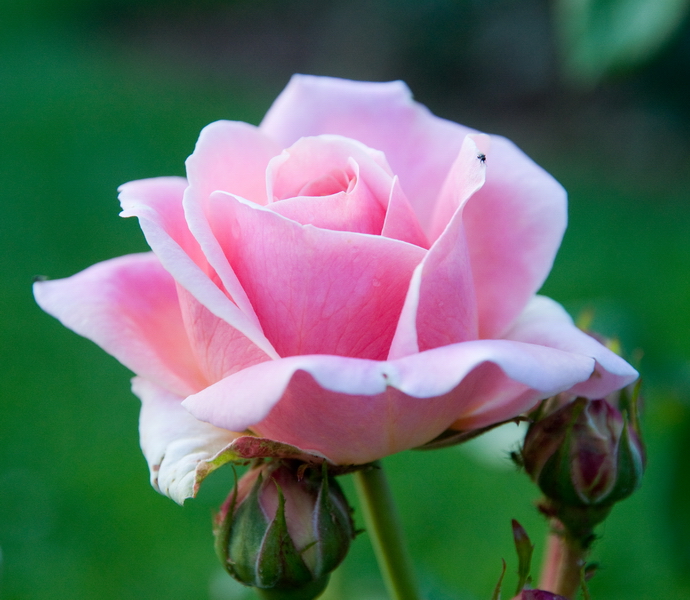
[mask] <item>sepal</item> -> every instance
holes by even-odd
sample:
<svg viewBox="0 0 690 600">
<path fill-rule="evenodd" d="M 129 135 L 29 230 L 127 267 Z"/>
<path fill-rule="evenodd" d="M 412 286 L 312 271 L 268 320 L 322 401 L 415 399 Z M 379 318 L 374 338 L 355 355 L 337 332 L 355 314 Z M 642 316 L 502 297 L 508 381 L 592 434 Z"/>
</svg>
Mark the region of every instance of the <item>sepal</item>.
<svg viewBox="0 0 690 600">
<path fill-rule="evenodd" d="M 262 597 L 301 600 L 310 600 L 317 597 L 326 587 L 330 573 L 344 559 L 354 534 L 350 508 L 337 482 L 328 473 L 325 463 L 319 468 L 294 461 L 275 461 L 257 465 L 243 476 L 222 506 L 215 523 L 216 550 L 228 573 L 243 584 L 261 589 Z"/>
</svg>

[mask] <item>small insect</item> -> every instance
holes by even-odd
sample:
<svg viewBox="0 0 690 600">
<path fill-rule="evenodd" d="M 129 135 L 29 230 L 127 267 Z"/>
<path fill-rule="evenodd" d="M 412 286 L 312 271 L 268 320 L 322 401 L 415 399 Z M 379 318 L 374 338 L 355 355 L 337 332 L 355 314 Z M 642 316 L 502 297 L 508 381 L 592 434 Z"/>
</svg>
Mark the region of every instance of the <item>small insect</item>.
<svg viewBox="0 0 690 600">
<path fill-rule="evenodd" d="M 521 450 L 512 451 L 508 454 L 510 458 L 514 464 L 518 469 L 524 468 L 524 461 Z"/>
<path fill-rule="evenodd" d="M 486 159 L 486 155 L 483 153 L 478 153 L 477 156 L 481 163 L 485 163 Z"/>
</svg>

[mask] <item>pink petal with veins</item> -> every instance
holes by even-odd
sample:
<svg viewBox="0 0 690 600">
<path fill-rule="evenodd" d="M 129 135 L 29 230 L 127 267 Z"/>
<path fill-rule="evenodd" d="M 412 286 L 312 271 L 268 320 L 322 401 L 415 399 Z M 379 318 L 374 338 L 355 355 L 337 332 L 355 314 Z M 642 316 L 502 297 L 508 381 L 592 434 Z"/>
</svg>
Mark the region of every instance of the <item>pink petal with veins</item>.
<svg viewBox="0 0 690 600">
<path fill-rule="evenodd" d="M 272 212 L 224 194 L 217 194 L 213 196 L 212 216 L 215 233 L 255 309 L 266 335 L 281 356 L 318 353 L 369 358 L 385 358 L 413 269 L 424 257 L 424 249 L 383 237 L 320 229 L 309 225 L 304 226 Z"/>
<path fill-rule="evenodd" d="M 58 319 L 67 327 L 96 343 L 131 370 L 183 396 L 199 391 L 209 384 L 197 366 L 187 337 L 180 309 L 175 282 L 152 252 L 120 257 L 96 264 L 69 278 L 34 283 L 34 294 L 41 308 Z"/>
<path fill-rule="evenodd" d="M 498 136 L 492 136 L 490 153 L 486 159 L 486 180 L 484 186 L 474 194 L 465 207 L 463 216 L 477 295 L 480 328 L 479 335 L 483 338 L 500 337 L 543 283 L 550 270 L 564 232 L 567 220 L 565 191 L 555 180 L 509 141 Z"/>
</svg>

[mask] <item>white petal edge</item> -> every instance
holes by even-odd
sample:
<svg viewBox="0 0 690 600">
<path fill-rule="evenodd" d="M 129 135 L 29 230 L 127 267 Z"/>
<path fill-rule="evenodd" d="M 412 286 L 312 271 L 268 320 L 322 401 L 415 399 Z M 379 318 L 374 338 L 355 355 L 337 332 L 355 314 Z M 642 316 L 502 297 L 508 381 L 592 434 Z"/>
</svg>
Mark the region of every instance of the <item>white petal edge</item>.
<svg viewBox="0 0 690 600">
<path fill-rule="evenodd" d="M 149 466 L 151 485 L 162 494 L 182 505 L 186 499 L 195 496 L 202 479 L 216 466 L 212 462 L 241 434 L 222 429 L 196 419 L 182 405 L 182 398 L 171 393 L 140 377 L 132 379 L 132 389 L 142 402 L 139 426 L 141 448 Z"/>
</svg>

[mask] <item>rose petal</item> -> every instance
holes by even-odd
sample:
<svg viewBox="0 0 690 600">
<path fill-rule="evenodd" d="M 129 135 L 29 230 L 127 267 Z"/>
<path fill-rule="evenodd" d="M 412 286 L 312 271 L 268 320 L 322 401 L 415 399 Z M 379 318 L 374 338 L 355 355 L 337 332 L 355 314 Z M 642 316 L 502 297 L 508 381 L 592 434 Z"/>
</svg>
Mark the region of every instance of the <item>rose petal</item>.
<svg viewBox="0 0 690 600">
<path fill-rule="evenodd" d="M 567 219 L 565 191 L 553 178 L 530 159 L 511 142 L 498 136 L 491 136 L 491 155 L 486 160 L 486 181 L 483 187 L 473 195 L 464 210 L 464 220 L 477 296 L 480 328 L 479 336 L 483 338 L 499 337 L 520 313 L 530 299 L 543 283 L 550 270 L 565 229 Z"/>
<path fill-rule="evenodd" d="M 179 305 L 175 282 L 152 253 L 125 256 L 99 263 L 69 278 L 52 281 L 37 282 L 33 287 L 36 300 L 43 310 L 59 319 L 64 325 L 96 343 L 130 369 L 183 396 L 204 388 L 209 383 L 198 370 L 186 334 Z"/>
<path fill-rule="evenodd" d="M 435 207 L 430 232 L 430 240 L 436 240 L 441 235 L 459 209 L 463 208 L 471 196 L 481 189 L 485 182 L 486 174 L 485 160 L 490 148 L 490 137 L 484 134 L 466 135 L 459 153 L 447 176 Z"/>
<path fill-rule="evenodd" d="M 269 202 L 300 196 L 312 195 L 301 192 L 306 185 L 317 181 L 333 171 L 346 168 L 351 158 L 364 170 L 364 175 L 372 181 L 371 185 L 379 196 L 385 197 L 390 186 L 390 181 L 393 175 L 383 155 L 380 151 L 369 148 L 356 140 L 334 135 L 321 135 L 313 137 L 303 137 L 270 161 L 267 170 L 267 186 L 269 194 Z M 335 192 L 327 191 L 318 195 L 328 195 Z M 345 189 L 341 188 L 335 191 L 347 191 L 347 183 Z"/>
<path fill-rule="evenodd" d="M 500 340 L 488 341 L 481 340 L 439 348 L 393 361 L 376 361 L 321 355 L 293 357 L 259 364 L 239 372 L 185 400 L 184 405 L 198 418 L 222 427 L 240 429 L 251 426 L 258 434 L 322 454 L 337 464 L 360 464 L 421 444 L 434 438 L 454 423 L 463 428 L 476 428 L 513 417 L 530 408 L 539 400 L 569 388 L 590 376 L 594 363 L 590 358 L 534 345 Z"/>
<path fill-rule="evenodd" d="M 208 266 L 200 247 L 191 233 L 185 219 L 182 204 L 182 199 L 188 184 L 186 179 L 179 177 L 159 177 L 133 181 L 118 187 L 120 201 L 122 209 L 120 216 L 125 217 L 135 216 L 146 221 L 147 228 L 157 242 L 163 236 L 154 229 L 161 229 L 164 236 L 184 250 L 188 257 L 202 269 L 206 270 Z M 160 244 L 162 249 L 165 247 L 161 239 Z M 149 245 L 155 250 L 149 240 Z"/>
<path fill-rule="evenodd" d="M 422 261 L 415 269 L 412 275 L 405 299 L 389 350 L 387 358 L 391 360 L 418 353 L 419 351 L 419 343 L 417 325 L 417 312 L 419 307 L 422 281 L 422 274 L 424 265 Z"/>
<path fill-rule="evenodd" d="M 271 211 L 221 193 L 212 195 L 212 219 L 215 233 L 249 297 L 268 337 L 281 356 L 318 353 L 380 358 L 386 356 L 413 269 L 423 258 L 424 252 L 421 248 L 386 238 L 346 232 L 336 232 L 298 224 Z"/>
<path fill-rule="evenodd" d="M 215 191 L 219 190 L 233 193 L 262 205 L 267 203 L 266 180 L 266 169 L 270 160 L 280 152 L 280 148 L 256 127 L 241 122 L 219 121 L 209 125 L 202 130 L 192 155 L 187 159 L 186 164 L 189 186 L 184 195 L 183 205 L 186 222 L 202 250 L 206 259 L 219 278 L 227 294 L 253 324 L 260 329 L 255 313 L 242 288 L 211 231 L 207 218 L 207 212 L 210 195 Z"/>
<path fill-rule="evenodd" d="M 381 233 L 382 236 L 407 242 L 421 247 L 425 249 L 429 247 L 429 242 L 414 211 L 411 206 L 400 185 L 397 175 L 393 180 L 389 196 L 389 200 L 384 223 Z"/>
<path fill-rule="evenodd" d="M 142 401 L 139 426 L 141 447 L 150 469 L 151 484 L 156 490 L 182 505 L 186 498 L 195 497 L 202 480 L 211 472 L 233 458 L 226 451 L 233 441 L 242 434 L 218 428 L 194 418 L 181 404 L 181 398 L 140 377 L 132 379 L 132 390 Z"/>
<path fill-rule="evenodd" d="M 477 339 L 478 335 L 477 310 L 473 279 L 463 222 L 463 207 L 467 201 L 484 183 L 484 161 L 477 159 L 480 151 L 475 141 L 480 141 L 486 151 L 487 136 L 467 136 L 458 157 L 451 170 L 441 195 L 440 211 L 434 216 L 447 219 L 446 213 L 452 210 L 450 223 L 444 224 L 441 233 L 413 275 L 389 354 L 389 360 L 445 345 Z"/>
<path fill-rule="evenodd" d="M 462 221 L 462 215 L 459 210 L 451 224 L 433 246 L 413 275 L 388 358 L 395 358 L 438 347 L 477 339 L 478 326 L 476 304 L 472 275 Z"/>
<path fill-rule="evenodd" d="M 266 169 L 270 160 L 281 153 L 283 146 L 280 146 L 260 129 L 247 123 L 230 121 L 217 121 L 206 126 L 201 132 L 193 153 L 186 161 L 187 174 L 190 186 L 194 188 L 199 197 L 207 200 L 214 191 L 225 191 L 235 194 L 258 204 L 265 205 L 268 201 L 266 183 Z"/>
<path fill-rule="evenodd" d="M 427 108 L 413 101 L 409 90 L 403 82 L 376 83 L 351 81 L 325 77 L 294 75 L 285 89 L 276 100 L 262 121 L 260 128 L 285 148 L 301 137 L 325 134 L 338 134 L 358 140 L 371 148 L 383 151 L 394 173 L 399 175 L 401 184 L 425 231 L 429 226 L 434 203 L 440 191 L 449 169 L 458 154 L 464 137 L 474 130 L 431 115 Z"/>
<path fill-rule="evenodd" d="M 179 301 L 183 319 L 195 359 L 207 381 L 213 383 L 241 369 L 271 358 L 239 331 L 214 315 L 202 305 L 186 290 L 180 286 L 178 290 Z"/>
<path fill-rule="evenodd" d="M 302 139 L 270 162 L 267 172 L 269 193 L 273 199 L 270 209 L 302 224 L 310 224 L 327 229 L 374 234 L 380 234 L 383 225 L 392 179 L 381 153 L 375 152 L 356 142 L 339 136 L 320 136 Z"/>
<path fill-rule="evenodd" d="M 177 178 L 157 178 L 131 182 L 120 187 L 120 198 L 123 209 L 121 215 L 125 217 L 137 216 L 148 243 L 167 271 L 204 306 L 212 313 L 239 331 L 270 357 L 277 357 L 275 351 L 261 331 L 255 315 L 244 312 L 226 296 L 216 283 L 218 276 L 208 263 L 196 239 L 190 235 L 182 209 L 182 195 L 186 187 L 185 179 Z"/>
<path fill-rule="evenodd" d="M 349 192 L 342 192 L 324 196 L 297 197 L 284 200 L 271 204 L 269 208 L 278 214 L 302 224 L 309 224 L 324 229 L 339 231 L 346 231 L 376 235 L 381 231 L 385 215 L 385 211 L 381 204 L 360 176 L 359 164 L 353 163 L 343 175 L 350 178 L 352 183 Z"/>
<path fill-rule="evenodd" d="M 505 338 L 519 341 L 543 345 L 593 358 L 597 363 L 590 378 L 573 387 L 572 394 L 591 398 L 602 398 L 634 381 L 639 375 L 627 362 L 576 327 L 571 318 L 561 305 L 549 298 L 542 296 L 535 296 L 507 333 Z"/>
</svg>

